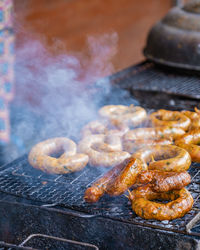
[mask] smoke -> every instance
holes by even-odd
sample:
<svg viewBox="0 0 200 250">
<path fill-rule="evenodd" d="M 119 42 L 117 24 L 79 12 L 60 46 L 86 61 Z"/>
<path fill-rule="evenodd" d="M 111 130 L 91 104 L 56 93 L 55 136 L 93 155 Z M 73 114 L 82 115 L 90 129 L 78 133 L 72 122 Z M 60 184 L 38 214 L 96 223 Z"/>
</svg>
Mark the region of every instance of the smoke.
<svg viewBox="0 0 200 250">
<path fill-rule="evenodd" d="M 118 36 L 115 32 L 95 37 L 90 36 L 87 40 L 88 50 L 88 55 L 84 56 L 80 53 L 73 54 L 68 52 L 55 56 L 48 51 L 40 40 L 27 39 L 16 51 L 16 89 L 15 98 L 11 108 L 11 118 L 12 140 L 17 149 L 12 148 L 13 155 L 8 154 L 11 159 L 16 158 L 18 155 L 28 151 L 34 144 L 42 140 L 56 136 L 65 136 L 77 140 L 81 127 L 89 121 L 97 118 L 97 112 L 100 106 L 110 103 L 121 103 L 120 99 L 127 100 L 131 100 L 127 97 L 127 93 L 113 88 L 108 77 L 101 77 L 110 75 L 115 71 L 111 61 L 117 52 Z M 62 44 L 55 40 L 55 49 Z"/>
</svg>

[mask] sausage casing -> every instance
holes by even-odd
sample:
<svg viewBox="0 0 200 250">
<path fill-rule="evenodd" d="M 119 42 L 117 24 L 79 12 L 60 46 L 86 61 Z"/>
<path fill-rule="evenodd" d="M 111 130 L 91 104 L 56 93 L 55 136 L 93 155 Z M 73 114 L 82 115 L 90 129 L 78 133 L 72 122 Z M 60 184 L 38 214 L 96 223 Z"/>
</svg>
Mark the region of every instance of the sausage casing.
<svg viewBox="0 0 200 250">
<path fill-rule="evenodd" d="M 191 182 L 191 178 L 188 172 L 187 171 L 181 172 L 164 172 L 156 170 L 149 170 L 147 171 L 143 171 L 140 173 L 139 174 L 137 178 L 137 183 L 145 184 L 150 183 L 153 190 L 153 191 L 158 192 L 165 192 L 176 189 L 181 189 L 185 186 L 186 186 Z"/>
<path fill-rule="evenodd" d="M 160 192 L 160 193 L 153 191 L 151 185 L 145 185 L 147 186 L 140 187 L 132 191 L 130 198 L 132 202 L 132 208 L 137 215 L 145 219 L 167 220 L 171 220 L 182 217 L 189 211 L 191 210 L 193 203 L 193 198 L 187 189 L 183 188 L 179 190 L 173 190 L 166 192 Z M 156 199 L 163 200 L 173 200 L 164 204 L 162 203 L 151 201 Z"/>
</svg>

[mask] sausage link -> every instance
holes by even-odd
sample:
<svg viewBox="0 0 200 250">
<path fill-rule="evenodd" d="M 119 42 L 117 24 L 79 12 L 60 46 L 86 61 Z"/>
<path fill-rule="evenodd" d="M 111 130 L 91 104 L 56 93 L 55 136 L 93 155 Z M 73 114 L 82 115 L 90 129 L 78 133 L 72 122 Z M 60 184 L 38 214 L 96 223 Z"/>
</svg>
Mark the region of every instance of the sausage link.
<svg viewBox="0 0 200 250">
<path fill-rule="evenodd" d="M 185 172 L 165 172 L 154 170 L 150 170 L 148 171 L 143 171 L 138 175 L 137 179 L 137 183 L 145 184 L 149 183 L 153 185 L 152 186 L 153 191 L 158 192 L 166 192 L 175 189 L 181 189 L 185 186 L 186 186 L 191 182 L 191 178 L 188 172 L 184 171 Z"/>
</svg>

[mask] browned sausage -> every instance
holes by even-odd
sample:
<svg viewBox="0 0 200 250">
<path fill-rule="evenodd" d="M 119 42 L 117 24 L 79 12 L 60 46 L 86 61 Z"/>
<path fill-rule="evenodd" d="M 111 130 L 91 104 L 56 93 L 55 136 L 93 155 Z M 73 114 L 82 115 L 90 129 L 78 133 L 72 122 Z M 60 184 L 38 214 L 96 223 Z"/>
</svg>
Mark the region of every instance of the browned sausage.
<svg viewBox="0 0 200 250">
<path fill-rule="evenodd" d="M 178 146 L 186 150 L 190 155 L 192 159 L 192 161 L 200 163 L 200 129 L 196 129 L 187 133 L 179 139 L 176 140 L 175 143 Z"/>
<path fill-rule="evenodd" d="M 150 115 L 150 118 L 154 126 L 164 126 L 180 128 L 184 130 L 187 130 L 189 127 L 191 123 L 190 119 L 186 116 L 180 112 L 176 111 L 173 111 L 165 110 L 162 109 L 155 112 Z"/>
<path fill-rule="evenodd" d="M 108 183 L 114 178 L 115 179 L 122 170 L 128 163 L 130 159 L 129 158 L 125 160 L 120 164 L 114 167 L 110 170 L 104 175 L 94 183 L 93 183 L 91 187 L 87 188 L 85 192 L 84 199 L 88 202 L 97 202 L 100 198 L 106 191 Z"/>
<path fill-rule="evenodd" d="M 197 112 L 188 111 L 184 110 L 180 112 L 182 113 L 186 116 L 191 120 L 191 124 L 189 128 L 189 130 L 197 129 L 200 128 L 200 115 L 198 110 L 196 109 L 194 110 Z"/>
<path fill-rule="evenodd" d="M 141 171 L 142 169 L 142 164 L 140 160 L 133 158 L 131 158 L 126 166 L 120 171 L 116 177 L 111 179 L 107 186 L 106 191 L 109 195 L 119 195 L 123 193 L 135 183 L 137 176 Z"/>
<path fill-rule="evenodd" d="M 188 172 L 184 171 L 185 172 L 165 172 L 154 170 L 151 170 L 147 171 L 143 171 L 138 175 L 137 179 L 137 183 L 145 184 L 150 183 L 152 184 L 152 187 L 153 191 L 160 192 L 166 192 L 175 189 L 180 189 L 187 185 L 191 182 L 191 178 Z"/>
<path fill-rule="evenodd" d="M 137 215 L 145 219 L 167 220 L 171 220 L 182 217 L 189 211 L 191 210 L 193 203 L 193 198 L 187 189 L 183 188 L 179 190 L 173 190 L 166 192 L 157 192 L 153 191 L 151 186 L 150 184 L 140 187 L 132 191 L 130 195 L 130 199 L 132 203 L 132 208 Z M 172 201 L 164 204 L 152 201 L 157 199 L 164 200 L 170 200 Z"/>
<path fill-rule="evenodd" d="M 155 170 L 175 172 L 181 172 L 186 170 L 190 167 L 191 163 L 191 158 L 188 152 L 185 150 L 179 147 L 172 145 L 158 145 L 154 146 L 149 146 L 141 149 L 135 152 L 132 156 L 133 157 L 141 160 L 143 163 L 144 168 L 146 168 L 148 163 L 148 169 L 151 170 Z M 152 161 L 152 156 L 153 158 L 156 161 Z"/>
</svg>

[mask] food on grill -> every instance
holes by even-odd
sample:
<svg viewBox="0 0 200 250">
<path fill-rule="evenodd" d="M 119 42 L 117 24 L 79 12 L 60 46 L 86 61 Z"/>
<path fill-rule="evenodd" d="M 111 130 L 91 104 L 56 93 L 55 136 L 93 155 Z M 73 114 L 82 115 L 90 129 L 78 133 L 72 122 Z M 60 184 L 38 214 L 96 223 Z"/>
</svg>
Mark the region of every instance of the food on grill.
<svg viewBox="0 0 200 250">
<path fill-rule="evenodd" d="M 140 160 L 134 158 L 130 158 L 127 164 L 125 164 L 124 168 L 119 172 L 117 176 L 112 177 L 110 181 L 107 186 L 106 191 L 109 195 L 119 195 L 123 193 L 129 188 L 136 182 L 137 175 L 141 172 L 142 168 L 142 165 Z"/>
<path fill-rule="evenodd" d="M 185 172 L 165 172 L 154 170 L 149 170 L 147 171 L 143 171 L 140 173 L 139 174 L 137 178 L 137 183 L 145 184 L 150 183 L 153 191 L 158 192 L 166 192 L 175 189 L 180 189 L 187 185 L 191 182 L 191 178 L 188 172 L 184 171 Z"/>
<path fill-rule="evenodd" d="M 126 133 L 129 129 L 128 127 L 122 124 L 116 125 L 116 126 L 107 121 L 103 120 L 101 121 L 96 120 L 89 123 L 85 126 L 83 128 L 81 132 L 82 136 L 83 137 L 84 137 L 95 134 L 112 134 L 117 136 L 121 136 Z"/>
<path fill-rule="evenodd" d="M 187 133 L 182 137 L 181 138 L 176 140 L 175 143 L 178 146 L 188 151 L 192 159 L 192 161 L 196 162 L 200 162 L 200 129 L 196 129 Z"/>
<path fill-rule="evenodd" d="M 200 114 L 198 109 L 196 108 L 195 107 L 195 112 L 184 110 L 180 113 L 182 113 L 186 116 L 191 120 L 191 124 L 189 128 L 189 130 L 197 129 L 200 128 Z"/>
<path fill-rule="evenodd" d="M 147 168 L 147 164 L 148 164 L 148 168 L 149 170 L 153 170 L 180 172 L 187 170 L 190 167 L 191 163 L 191 158 L 188 152 L 185 150 L 179 147 L 172 145 L 158 145 L 154 146 L 150 146 L 140 149 L 133 154 L 132 157 L 136 158 L 141 160 L 143 164 L 143 169 Z"/>
<path fill-rule="evenodd" d="M 85 167 L 88 162 L 88 156 L 85 154 L 78 154 L 76 151 L 76 144 L 71 140 L 67 138 L 61 137 L 59 138 L 53 138 L 39 143 L 34 146 L 31 150 L 28 157 L 29 162 L 33 167 L 41 170 L 48 173 L 59 174 L 64 174 L 73 172 L 78 171 Z M 57 159 L 56 155 L 60 155 Z"/>
<path fill-rule="evenodd" d="M 128 141 L 124 141 L 123 144 L 123 149 L 128 152 L 132 154 L 133 153 L 137 150 L 143 148 L 147 146 L 164 145 L 169 145 L 173 143 L 172 140 L 168 139 L 163 139 L 155 140 L 151 139 L 153 140 L 147 139 L 149 140 L 144 140 Z"/>
<path fill-rule="evenodd" d="M 164 126 L 180 128 L 184 130 L 187 130 L 189 127 L 191 123 L 190 119 L 186 116 L 180 112 L 176 111 L 173 111 L 165 110 L 162 109 L 152 113 L 150 116 L 151 121 L 154 126 Z"/>
<path fill-rule="evenodd" d="M 136 150 L 146 146 L 161 145 L 168 145 L 173 143 L 172 138 L 176 138 L 185 133 L 184 130 L 177 128 L 161 127 L 157 127 L 155 128 L 138 128 L 131 130 L 128 131 L 123 137 L 123 149 L 128 152 L 130 153 L 134 153 L 135 151 Z"/>
<path fill-rule="evenodd" d="M 107 167 L 114 166 L 121 163 L 123 161 L 131 155 L 128 152 L 122 151 L 122 145 L 120 137 L 110 134 L 112 135 L 93 135 L 86 137 L 84 137 L 79 143 L 79 147 L 78 145 L 79 152 L 86 153 L 89 157 L 89 161 L 90 165 L 95 166 L 103 166 Z"/>
<path fill-rule="evenodd" d="M 106 192 L 107 186 L 108 184 L 112 179 L 113 178 L 117 177 L 124 167 L 128 164 L 129 160 L 129 158 L 117 165 L 107 172 L 104 176 L 99 179 L 94 183 L 93 183 L 91 187 L 87 188 L 85 192 L 84 199 L 88 202 L 97 202 L 102 195 Z"/>
<path fill-rule="evenodd" d="M 186 188 L 183 188 L 179 190 L 173 190 L 166 192 L 157 192 L 153 191 L 151 184 L 140 187 L 136 189 L 131 192 L 129 198 L 132 203 L 132 208 L 137 215 L 145 219 L 167 220 L 171 220 L 182 217 L 191 209 L 193 204 L 193 200 L 192 196 Z M 163 204 L 163 203 L 152 201 L 154 200 L 167 200 L 167 201 L 171 200 L 170 202 Z"/>
<path fill-rule="evenodd" d="M 144 108 L 137 106 L 132 105 L 128 106 L 120 105 L 106 105 L 108 106 L 103 106 L 99 111 L 100 116 L 109 120 L 112 124 L 116 123 L 117 124 L 124 124 L 128 126 L 135 126 L 140 124 L 146 119 L 147 115 L 147 114 Z"/>
<path fill-rule="evenodd" d="M 144 140 L 150 139 L 159 140 L 165 138 L 170 139 L 168 138 L 172 138 L 175 139 L 180 137 L 185 134 L 185 131 L 183 129 L 171 127 L 163 126 L 164 127 L 146 128 L 138 128 L 131 130 L 127 131 L 125 135 L 123 137 L 124 140 Z"/>
</svg>

